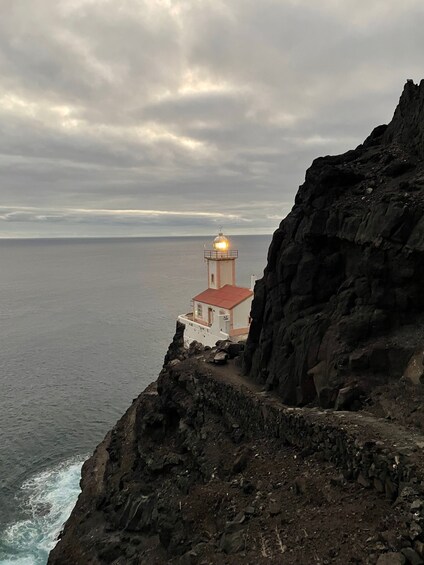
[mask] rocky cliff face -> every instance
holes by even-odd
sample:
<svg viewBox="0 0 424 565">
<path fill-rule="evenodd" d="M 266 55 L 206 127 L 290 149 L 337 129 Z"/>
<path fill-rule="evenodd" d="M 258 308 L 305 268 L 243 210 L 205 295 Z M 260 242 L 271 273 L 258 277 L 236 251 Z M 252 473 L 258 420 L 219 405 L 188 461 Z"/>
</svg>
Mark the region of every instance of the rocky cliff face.
<svg viewBox="0 0 424 565">
<path fill-rule="evenodd" d="M 423 373 L 424 317 L 424 80 L 419 86 L 408 80 L 390 125 L 377 127 L 361 146 L 342 155 L 317 158 L 308 170 L 304 184 L 300 187 L 292 211 L 281 223 L 273 237 L 263 278 L 256 285 L 252 313 L 253 320 L 244 361 L 245 372 L 278 392 L 287 403 L 305 404 L 317 399 L 322 406 L 334 406 L 340 389 L 349 384 L 366 391 L 377 384 L 400 378 L 407 371 L 418 381 Z"/>
</svg>

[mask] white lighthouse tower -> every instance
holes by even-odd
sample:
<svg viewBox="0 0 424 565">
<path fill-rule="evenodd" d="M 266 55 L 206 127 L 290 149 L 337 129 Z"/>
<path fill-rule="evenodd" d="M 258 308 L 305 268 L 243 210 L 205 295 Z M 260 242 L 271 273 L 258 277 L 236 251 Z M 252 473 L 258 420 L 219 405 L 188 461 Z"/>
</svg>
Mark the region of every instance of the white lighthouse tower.
<svg viewBox="0 0 424 565">
<path fill-rule="evenodd" d="M 221 231 L 213 241 L 211 249 L 204 249 L 204 256 L 207 266 L 208 288 L 193 298 L 193 307 L 191 312 L 177 318 L 185 325 L 184 336 L 184 343 L 187 348 L 192 341 L 197 341 L 206 346 L 213 347 L 218 340 L 226 340 L 239 341 L 247 336 L 250 322 L 250 311 L 253 294 L 252 289 L 236 286 L 236 261 L 238 257 L 238 250 L 232 248 L 229 240 Z"/>
</svg>

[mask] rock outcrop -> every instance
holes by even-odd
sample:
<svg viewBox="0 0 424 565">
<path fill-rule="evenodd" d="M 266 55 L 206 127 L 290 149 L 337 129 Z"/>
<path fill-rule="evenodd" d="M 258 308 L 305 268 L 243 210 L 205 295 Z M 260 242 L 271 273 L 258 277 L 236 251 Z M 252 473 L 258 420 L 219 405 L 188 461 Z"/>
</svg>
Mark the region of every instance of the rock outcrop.
<svg viewBox="0 0 424 565">
<path fill-rule="evenodd" d="M 281 223 L 273 237 L 263 278 L 256 283 L 252 314 L 253 319 L 244 360 L 245 372 L 278 392 L 285 402 L 302 406 L 317 399 L 322 407 L 335 406 L 340 389 L 350 387 L 367 392 L 374 387 L 403 376 L 413 355 L 415 360 L 409 371 L 417 382 L 423 374 L 424 319 L 424 80 L 419 86 L 408 80 L 390 125 L 377 127 L 361 146 L 342 155 L 317 158 L 307 172 L 305 181 L 298 191 L 292 211 Z"/>
</svg>

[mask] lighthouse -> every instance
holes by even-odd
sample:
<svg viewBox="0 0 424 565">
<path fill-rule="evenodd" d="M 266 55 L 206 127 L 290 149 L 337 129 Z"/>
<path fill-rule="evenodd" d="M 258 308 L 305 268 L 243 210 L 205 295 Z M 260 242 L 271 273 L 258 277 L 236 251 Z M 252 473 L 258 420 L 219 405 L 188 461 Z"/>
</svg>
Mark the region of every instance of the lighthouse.
<svg viewBox="0 0 424 565">
<path fill-rule="evenodd" d="M 236 286 L 236 262 L 238 258 L 238 250 L 231 247 L 230 240 L 221 232 L 214 238 L 211 249 L 204 249 L 204 258 L 207 268 L 207 289 L 192 298 L 192 311 L 177 318 L 184 326 L 184 343 L 187 348 L 193 341 L 197 341 L 206 346 L 213 347 L 218 340 L 224 340 L 239 341 L 247 337 L 249 329 L 251 304 L 253 297 L 253 292 L 251 288 Z"/>
</svg>

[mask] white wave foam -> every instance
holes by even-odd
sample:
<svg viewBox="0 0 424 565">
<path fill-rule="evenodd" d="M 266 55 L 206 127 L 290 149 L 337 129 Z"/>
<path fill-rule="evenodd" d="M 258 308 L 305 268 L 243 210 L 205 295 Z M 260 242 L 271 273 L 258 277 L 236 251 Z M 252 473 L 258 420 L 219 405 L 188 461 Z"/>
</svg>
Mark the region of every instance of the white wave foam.
<svg viewBox="0 0 424 565">
<path fill-rule="evenodd" d="M 46 565 L 49 551 L 57 544 L 57 537 L 64 523 L 70 514 L 80 491 L 79 482 L 83 459 L 73 459 L 64 462 L 57 466 L 34 476 L 23 484 L 21 488 L 24 495 L 25 512 L 28 518 L 9 525 L 0 537 L 0 565 Z"/>
</svg>

